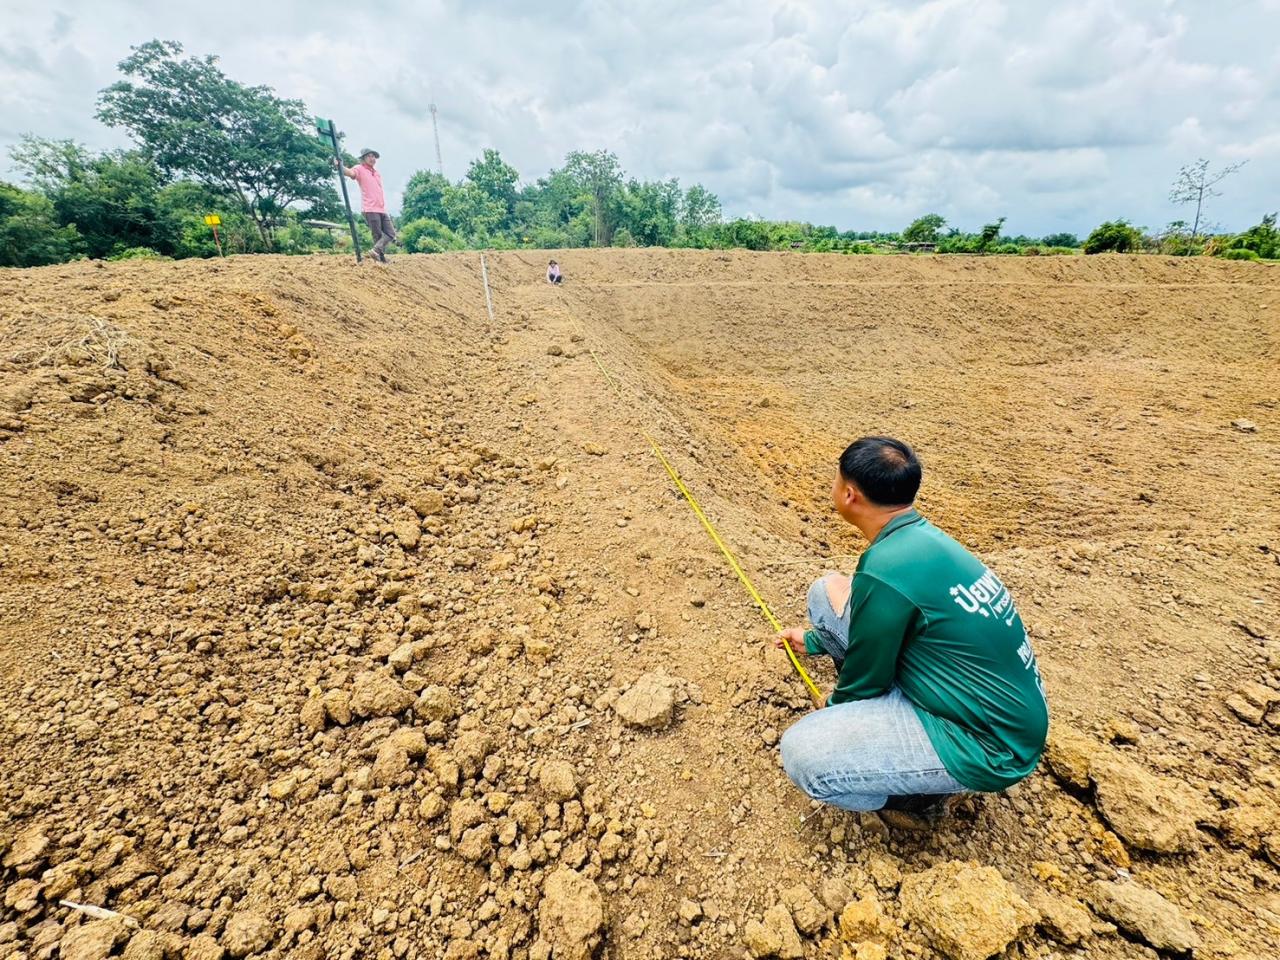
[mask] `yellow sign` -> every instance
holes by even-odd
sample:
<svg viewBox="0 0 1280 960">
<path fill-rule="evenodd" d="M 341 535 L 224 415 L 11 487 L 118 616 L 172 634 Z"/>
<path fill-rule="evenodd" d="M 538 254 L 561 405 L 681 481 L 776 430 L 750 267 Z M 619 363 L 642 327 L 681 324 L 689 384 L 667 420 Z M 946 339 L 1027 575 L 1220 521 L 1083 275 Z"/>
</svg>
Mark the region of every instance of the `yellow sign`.
<svg viewBox="0 0 1280 960">
<path fill-rule="evenodd" d="M 220 216 L 216 214 L 211 214 L 204 217 L 205 224 L 211 226 L 216 226 L 221 224 Z"/>
</svg>

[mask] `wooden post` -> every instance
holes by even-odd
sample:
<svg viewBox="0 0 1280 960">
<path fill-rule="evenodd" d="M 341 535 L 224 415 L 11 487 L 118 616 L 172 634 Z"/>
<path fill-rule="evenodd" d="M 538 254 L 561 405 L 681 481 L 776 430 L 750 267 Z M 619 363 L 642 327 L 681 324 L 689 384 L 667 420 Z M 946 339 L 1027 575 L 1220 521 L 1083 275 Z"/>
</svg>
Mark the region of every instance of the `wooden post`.
<svg viewBox="0 0 1280 960">
<path fill-rule="evenodd" d="M 218 227 L 221 223 L 220 216 L 216 214 L 213 214 L 204 216 L 204 222 L 211 228 L 217 249 L 219 253 L 220 257 L 225 257 L 218 232 Z"/>
<path fill-rule="evenodd" d="M 483 252 L 481 252 L 480 258 L 482 269 L 482 274 L 486 300 L 487 311 L 490 324 L 492 325 L 494 321 L 494 314 L 488 277 L 486 260 Z"/>
</svg>

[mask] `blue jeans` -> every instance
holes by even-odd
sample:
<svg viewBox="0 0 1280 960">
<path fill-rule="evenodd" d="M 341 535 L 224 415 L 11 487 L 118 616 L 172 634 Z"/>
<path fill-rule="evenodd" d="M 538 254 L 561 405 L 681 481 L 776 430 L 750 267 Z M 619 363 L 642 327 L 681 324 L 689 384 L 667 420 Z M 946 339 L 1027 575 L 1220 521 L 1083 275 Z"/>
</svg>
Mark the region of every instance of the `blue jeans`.
<svg viewBox="0 0 1280 960">
<path fill-rule="evenodd" d="M 890 796 L 954 794 L 967 790 L 947 772 L 918 718 L 915 707 L 896 686 L 880 697 L 825 707 L 802 718 L 784 733 L 780 744 L 783 765 L 788 777 L 810 797 L 846 810 L 867 811 L 882 809 Z M 824 579 L 817 580 L 809 592 L 809 619 L 823 646 L 840 668 L 847 650 L 851 599 L 839 613 L 832 608 Z"/>
</svg>

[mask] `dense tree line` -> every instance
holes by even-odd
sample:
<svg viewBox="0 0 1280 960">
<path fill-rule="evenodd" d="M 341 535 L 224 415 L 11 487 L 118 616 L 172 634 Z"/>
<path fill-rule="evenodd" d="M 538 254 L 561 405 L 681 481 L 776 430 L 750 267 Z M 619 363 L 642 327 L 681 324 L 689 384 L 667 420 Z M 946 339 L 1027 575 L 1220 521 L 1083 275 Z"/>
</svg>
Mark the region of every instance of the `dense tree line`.
<svg viewBox="0 0 1280 960">
<path fill-rule="evenodd" d="M 410 252 L 434 252 L 472 247 L 494 247 L 675 246 L 704 245 L 709 233 L 721 223 L 720 201 L 700 184 L 683 190 L 677 180 L 643 181 L 627 177 L 612 152 L 570 152 L 563 165 L 530 184 L 522 184 L 518 172 L 491 149 L 471 163 L 464 178 L 454 184 L 435 171 L 420 170 L 411 177 L 404 192 L 400 224 L 402 242 Z"/>
<path fill-rule="evenodd" d="M 317 135 L 304 103 L 227 78 L 212 56 L 184 58 L 179 43 L 150 40 L 119 64 L 122 78 L 99 94 L 98 119 L 131 135 L 134 149 L 95 153 L 71 141 L 26 137 L 10 154 L 27 185 L 0 184 L 0 266 L 30 266 L 78 258 L 207 257 L 218 254 L 204 215 L 219 214 L 224 248 L 227 253 L 342 251 L 351 244 L 345 228 L 325 226 L 344 219 L 328 143 Z M 1239 259 L 1280 259 L 1275 214 L 1238 236 L 1201 232 L 1203 206 L 1238 165 L 1212 171 L 1203 159 L 1181 170 L 1170 201 L 1195 206 L 1194 224 L 1176 221 L 1155 235 L 1120 220 L 1103 223 L 1083 241 L 1065 232 L 1039 238 L 1004 235 L 1002 216 L 971 232 L 956 228 L 936 213 L 925 214 L 898 232 L 839 231 L 833 226 L 742 218 L 724 221 L 717 196 L 698 183 L 684 189 L 676 179 L 645 181 L 626 175 L 615 155 L 605 150 L 570 152 L 561 165 L 529 183 L 491 148 L 471 162 L 464 177 L 454 182 L 431 170 L 419 170 L 407 183 L 399 219 L 401 247 L 413 253 L 473 248 L 655 246 L 855 253 L 927 252 L 985 254 L 1144 252 L 1221 255 Z"/>
</svg>

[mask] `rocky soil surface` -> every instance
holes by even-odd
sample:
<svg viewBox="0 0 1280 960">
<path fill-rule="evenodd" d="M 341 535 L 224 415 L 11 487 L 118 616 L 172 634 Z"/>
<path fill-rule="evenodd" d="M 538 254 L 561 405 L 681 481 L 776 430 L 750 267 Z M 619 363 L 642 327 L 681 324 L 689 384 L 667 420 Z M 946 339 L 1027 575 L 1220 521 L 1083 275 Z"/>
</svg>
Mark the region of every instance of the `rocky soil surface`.
<svg viewBox="0 0 1280 960">
<path fill-rule="evenodd" d="M 1136 258 L 864 258 L 677 251 L 564 252 L 565 287 L 548 288 L 533 254 L 490 254 L 496 322 L 488 323 L 477 256 L 398 257 L 388 268 L 317 258 L 250 257 L 217 262 L 74 264 L 0 276 L 0 958 L 425 958 L 521 960 L 612 958 L 1268 958 L 1280 954 L 1280 524 L 1275 509 L 1280 461 L 1280 274 L 1257 265 Z M 963 798 L 942 821 L 818 809 L 788 784 L 777 760 L 778 737 L 810 704 L 765 624 L 650 452 L 640 430 L 655 434 L 783 620 L 800 622 L 806 585 L 826 568 L 851 568 L 861 544 L 832 520 L 825 498 L 835 456 L 853 435 L 884 430 L 913 441 L 927 462 L 922 509 L 978 551 L 1013 589 L 1040 655 L 1054 715 L 1051 747 L 1038 773 L 1004 794 Z M 624 401 L 608 387 L 589 351 L 615 371 Z"/>
</svg>

